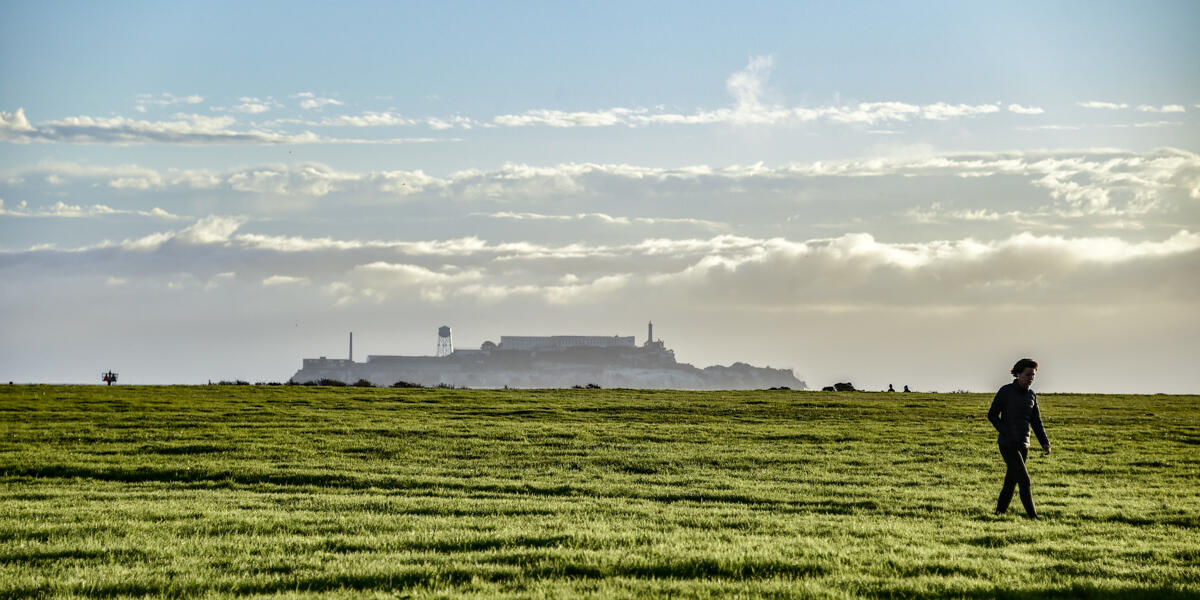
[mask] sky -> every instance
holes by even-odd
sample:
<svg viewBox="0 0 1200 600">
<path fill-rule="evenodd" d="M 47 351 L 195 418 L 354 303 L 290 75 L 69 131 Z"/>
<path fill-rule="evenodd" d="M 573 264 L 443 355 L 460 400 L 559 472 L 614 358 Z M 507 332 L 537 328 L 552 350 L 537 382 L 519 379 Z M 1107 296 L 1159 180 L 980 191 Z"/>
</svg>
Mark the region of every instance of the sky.
<svg viewBox="0 0 1200 600">
<path fill-rule="evenodd" d="M 450 325 L 460 349 L 508 335 L 636 335 L 642 342 L 648 320 L 681 362 L 789 367 L 812 388 L 849 380 L 861 388 L 989 392 L 1008 382 L 1010 365 L 1026 355 L 1042 363 L 1035 389 L 1044 392 L 1200 393 L 1200 120 L 1200 4 L 1193 2 L 932 2 L 590 3 L 2 2 L 0 16 L 0 380 L 96 383 L 109 368 L 130 384 L 288 380 L 306 356 L 344 357 L 348 332 L 355 332 L 355 355 L 434 354 L 437 326 Z"/>
</svg>

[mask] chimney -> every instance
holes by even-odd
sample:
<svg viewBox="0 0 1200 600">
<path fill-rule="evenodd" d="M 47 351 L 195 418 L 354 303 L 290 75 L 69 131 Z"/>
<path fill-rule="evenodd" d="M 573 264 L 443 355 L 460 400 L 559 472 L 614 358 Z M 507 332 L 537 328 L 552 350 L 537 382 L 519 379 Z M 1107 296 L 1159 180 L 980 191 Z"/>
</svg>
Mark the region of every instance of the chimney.
<svg viewBox="0 0 1200 600">
<path fill-rule="evenodd" d="M 653 342 L 653 325 L 652 321 L 648 323 L 648 339 L 647 344 L 649 344 Z"/>
<path fill-rule="evenodd" d="M 349 360 L 353 363 L 353 334 L 351 331 L 349 334 Z"/>
</svg>

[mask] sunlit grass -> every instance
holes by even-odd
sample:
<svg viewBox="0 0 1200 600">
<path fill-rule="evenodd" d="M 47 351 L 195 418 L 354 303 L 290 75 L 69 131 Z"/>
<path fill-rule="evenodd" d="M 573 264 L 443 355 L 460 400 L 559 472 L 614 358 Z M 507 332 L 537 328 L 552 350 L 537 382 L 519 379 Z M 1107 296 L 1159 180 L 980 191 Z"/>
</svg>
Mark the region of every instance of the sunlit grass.
<svg viewBox="0 0 1200 600">
<path fill-rule="evenodd" d="M 1004 470 L 985 414 L 991 396 L 785 392 L 698 392 L 602 390 L 508 391 L 267 387 L 0 387 L 0 596 L 113 597 L 204 595 L 627 597 L 1117 597 L 1200 597 L 1200 397 L 1047 395 L 1040 397 L 1055 455 L 1032 454 L 1030 469 L 1043 522 L 990 515 Z"/>
</svg>

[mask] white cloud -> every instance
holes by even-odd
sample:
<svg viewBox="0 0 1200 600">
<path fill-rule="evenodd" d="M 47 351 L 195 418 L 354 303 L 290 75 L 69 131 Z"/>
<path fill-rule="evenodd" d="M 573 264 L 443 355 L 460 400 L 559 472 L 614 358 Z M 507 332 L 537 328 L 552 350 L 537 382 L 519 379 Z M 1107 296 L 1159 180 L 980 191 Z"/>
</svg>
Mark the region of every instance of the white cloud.
<svg viewBox="0 0 1200 600">
<path fill-rule="evenodd" d="M 361 127 L 384 126 L 399 126 L 414 125 L 418 121 L 390 112 L 376 112 L 368 111 L 358 115 L 343 115 L 335 117 L 326 117 L 316 124 L 327 126 L 344 126 Z"/>
<path fill-rule="evenodd" d="M 204 115 L 176 114 L 173 121 L 150 121 L 130 119 L 125 117 L 101 117 L 79 116 L 44 123 L 36 127 L 31 126 L 20 107 L 15 113 L 0 112 L 0 141 L 26 143 L 34 141 L 67 143 L 128 145 L 133 144 L 227 145 L 330 144 L 393 144 L 461 141 L 455 138 L 395 138 L 375 139 L 333 138 L 323 137 L 309 131 L 292 134 L 255 129 L 237 130 L 231 128 L 237 120 L 230 116 L 209 117 Z"/>
<path fill-rule="evenodd" d="M 8 140 L 20 142 L 27 141 L 26 136 L 37 132 L 27 119 L 25 114 L 23 108 L 18 108 L 15 112 L 11 113 L 0 111 L 0 140 Z"/>
<path fill-rule="evenodd" d="M 581 221 L 592 220 L 606 224 L 621 225 L 628 225 L 639 224 L 644 225 L 673 224 L 690 225 L 712 230 L 728 229 L 728 224 L 713 221 L 691 218 L 647 217 L 631 217 L 613 216 L 603 213 L 580 213 L 573 215 L 551 215 L 538 213 L 501 211 L 493 213 L 473 213 L 473 216 L 484 216 L 495 219 L 513 220 L 552 221 Z"/>
<path fill-rule="evenodd" d="M 15 209 L 5 209 L 4 201 L 0 198 L 0 216 L 22 217 L 57 218 L 74 218 L 99 217 L 113 215 L 134 215 L 166 220 L 177 220 L 185 218 L 168 212 L 158 207 L 154 207 L 150 210 L 132 210 L 116 209 L 103 204 L 81 205 L 72 205 L 59 201 L 49 206 L 37 210 L 30 209 L 26 201 L 19 203 Z"/>
<path fill-rule="evenodd" d="M 272 275 L 262 280 L 261 284 L 265 287 L 286 285 L 309 284 L 309 279 L 305 277 L 301 277 L 281 275 Z"/>
<path fill-rule="evenodd" d="M 885 122 L 919 120 L 939 121 L 955 118 L 965 118 L 996 113 L 1002 110 L 998 104 L 969 105 L 942 102 L 920 105 L 891 101 L 820 107 L 789 107 L 767 100 L 768 81 L 773 62 L 772 56 L 757 56 L 752 58 L 744 69 L 733 74 L 726 80 L 726 88 L 733 101 L 732 107 L 697 111 L 689 114 L 665 112 L 659 109 L 616 107 L 593 111 L 566 111 L 547 109 L 536 109 L 517 114 L 498 115 L 491 122 L 497 126 L 518 127 L 522 126 L 581 127 L 718 124 L 745 125 L 794 125 L 823 120 L 832 123 L 873 125 Z M 1041 110 L 1021 108 L 1015 112 Z"/>
<path fill-rule="evenodd" d="M 428 303 L 459 301 L 493 303 L 513 299 L 562 306 L 607 302 L 613 298 L 652 297 L 666 303 L 681 302 L 714 310 L 763 310 L 836 307 L 907 306 L 988 306 L 1109 305 L 1147 301 L 1192 303 L 1200 298 L 1200 283 L 1192 275 L 1200 264 L 1200 235 L 1183 230 L 1164 238 L 1134 241 L 1107 236 L 1061 236 L 1020 233 L 989 240 L 969 238 L 903 243 L 881 241 L 867 233 L 856 233 L 798 241 L 785 238 L 720 235 L 709 238 L 646 239 L 636 243 L 543 245 L 530 242 L 493 243 L 477 239 L 413 241 L 299 240 L 300 253 L 263 244 L 264 236 L 236 233 L 244 219 L 211 215 L 184 229 L 124 242 L 69 251 L 77 268 L 130 282 L 145 279 L 171 282 L 180 288 L 205 288 L 239 281 L 264 286 L 302 285 L 319 280 L 330 305 L 418 300 Z M 0 252 L 0 268 L 58 260 L 65 251 L 45 248 L 19 252 Z M 971 218 L 1004 219 L 1005 215 L 978 214 Z M 241 277 L 227 275 L 235 264 Z M 178 244 L 196 247 L 180 253 Z"/>
<path fill-rule="evenodd" d="M 643 108 L 612 108 L 599 111 L 568 112 L 553 110 L 532 110 L 516 115 L 499 115 L 492 120 L 495 125 L 512 127 L 537 125 L 563 128 L 572 127 L 636 126 L 659 124 L 685 125 L 690 124 L 777 125 L 797 124 L 820 120 L 842 124 L 860 124 L 871 125 L 892 121 L 928 120 L 933 121 L 971 117 L 999 112 L 1000 106 L 990 104 L 980 105 L 950 104 L 942 102 L 926 105 L 915 105 L 899 102 L 873 102 L 854 105 L 811 108 L 770 106 L 760 104 L 740 105 L 734 108 L 699 112 L 688 115 L 656 112 Z"/>
<path fill-rule="evenodd" d="M 1051 131 L 1074 131 L 1082 129 L 1082 127 L 1077 125 L 1041 125 L 1039 126 L 1026 126 L 1018 127 L 1017 130 L 1030 131 L 1048 130 Z"/>
<path fill-rule="evenodd" d="M 204 101 L 203 97 L 195 94 L 184 96 L 178 96 L 168 93 L 162 93 L 157 95 L 151 94 L 138 94 L 135 109 L 139 112 L 146 112 L 148 106 L 166 106 L 180 104 L 198 104 Z"/>
<path fill-rule="evenodd" d="M 1006 108 L 1010 111 L 1018 114 L 1031 115 L 1043 114 L 1045 111 L 1040 107 L 1030 106 L 1028 107 L 1013 103 Z"/>
<path fill-rule="evenodd" d="M 944 208 L 941 203 L 934 202 L 927 208 L 914 207 L 904 212 L 903 216 L 914 223 L 945 223 L 957 221 L 969 222 L 973 221 L 994 222 L 999 222 L 1003 221 L 1025 226 L 1046 226 L 1045 222 L 1035 220 L 1039 215 L 1033 215 L 1017 211 L 1000 212 L 987 209 L 962 209 L 952 210 Z"/>
<path fill-rule="evenodd" d="M 1158 106 L 1146 105 L 1144 104 L 1137 107 L 1137 111 L 1142 112 L 1167 113 L 1182 113 L 1187 111 L 1184 106 L 1176 104 Z"/>
<path fill-rule="evenodd" d="M 1020 208 L 1046 218 L 1043 224 L 1086 216 L 1131 220 L 1141 215 L 1175 213 L 1195 205 L 1187 199 L 1200 191 L 1200 156 L 1184 150 L 1169 149 L 1140 153 L 1100 149 L 1092 151 L 962 153 L 899 156 L 767 166 L 763 164 L 666 168 L 621 164 L 572 163 L 544 166 L 509 164 L 491 171 L 465 170 L 438 177 L 419 171 L 344 172 L 318 163 L 270 164 L 225 171 L 193 170 L 155 170 L 136 166 L 100 167 L 58 163 L 6 174 L 12 189 L 5 195 L 30 194 L 49 176 L 62 180 L 54 191 L 104 187 L 126 192 L 113 200 L 127 201 L 135 192 L 188 194 L 222 192 L 272 200 L 256 206 L 264 212 L 293 205 L 303 199 L 327 198 L 329 202 L 353 201 L 396 208 L 396 201 L 414 202 L 445 217 L 481 216 L 496 220 L 589 223 L 618 226 L 688 226 L 720 231 L 754 218 L 772 219 L 766 209 L 788 211 L 774 214 L 781 220 L 795 213 L 796 198 L 819 211 L 837 206 L 833 202 L 815 204 L 810 189 L 870 184 L 822 182 L 829 177 L 846 180 L 881 177 L 982 179 L 1002 177 L 1026 181 L 1031 193 L 1022 199 L 1000 198 L 985 208 L 1001 214 Z M 697 194 L 746 203 L 740 210 L 728 202 L 697 202 Z M 949 211 L 975 211 L 983 206 L 964 206 L 946 203 Z M 902 212 L 917 203 L 889 207 Z M 105 201 L 105 205 L 121 210 L 125 206 Z M 991 187 L 981 182 L 980 191 Z"/>
<path fill-rule="evenodd" d="M 1077 105 L 1086 108 L 1112 110 L 1118 110 L 1128 108 L 1130 105 L 1123 103 L 1118 103 L 1099 101 L 1088 101 L 1086 102 L 1078 102 Z"/>
<path fill-rule="evenodd" d="M 343 105 L 342 101 L 331 98 L 319 97 L 311 92 L 303 92 L 289 96 L 290 98 L 301 99 L 299 103 L 300 107 L 308 110 L 319 109 L 331 105 L 338 106 Z"/>
<path fill-rule="evenodd" d="M 241 97 L 239 100 L 240 104 L 234 106 L 232 110 L 238 112 L 248 114 L 260 114 L 284 106 L 271 98 L 261 100 L 257 98 L 249 97 Z"/>
<path fill-rule="evenodd" d="M 426 118 L 427 125 L 433 129 L 440 130 L 450 129 L 456 127 L 464 129 L 470 129 L 481 124 L 473 119 L 457 115 L 448 119 L 432 118 Z"/>
<path fill-rule="evenodd" d="M 200 219 L 195 223 L 177 234 L 177 238 L 188 243 L 199 244 L 214 244 L 228 242 L 230 237 L 247 219 L 243 217 L 229 216 L 217 216 L 213 215 Z"/>
<path fill-rule="evenodd" d="M 641 109 L 614 108 L 596 112 L 569 112 L 541 109 L 528 111 L 519 115 L 501 115 L 494 118 L 493 122 L 498 125 L 514 127 L 519 126 L 541 125 L 553 127 L 596 127 L 629 124 L 626 117 Z"/>
<path fill-rule="evenodd" d="M 996 113 L 1000 111 L 1000 107 L 996 105 L 984 104 L 986 105 L 971 105 L 961 104 L 953 105 L 942 102 L 922 107 L 921 114 L 922 118 L 932 120 L 944 120 L 952 118 L 974 116 L 979 115 Z"/>
<path fill-rule="evenodd" d="M 1200 293 L 1195 283 L 1175 280 L 1200 259 L 1200 235 L 1183 231 L 1163 241 L 1134 243 L 1114 238 L 1068 238 L 1021 233 L 1005 239 L 983 242 L 970 239 L 904 244 L 881 243 L 868 234 L 848 234 L 841 237 L 797 243 L 779 239 L 761 241 L 755 251 L 734 255 L 710 254 L 682 270 L 651 277 L 658 288 L 669 287 L 690 298 L 704 297 L 714 304 L 782 306 L 844 306 L 897 305 L 996 306 L 1089 303 L 1089 296 L 1102 303 L 1173 297 L 1180 301 Z"/>
<path fill-rule="evenodd" d="M 389 292 L 409 293 L 414 290 L 425 300 L 435 302 L 444 300 L 449 286 L 462 282 L 479 280 L 482 276 L 478 271 L 440 272 L 417 265 L 392 263 L 381 261 L 354 266 L 348 275 L 347 289 L 361 290 L 364 297 L 381 300 L 386 298 Z"/>
</svg>

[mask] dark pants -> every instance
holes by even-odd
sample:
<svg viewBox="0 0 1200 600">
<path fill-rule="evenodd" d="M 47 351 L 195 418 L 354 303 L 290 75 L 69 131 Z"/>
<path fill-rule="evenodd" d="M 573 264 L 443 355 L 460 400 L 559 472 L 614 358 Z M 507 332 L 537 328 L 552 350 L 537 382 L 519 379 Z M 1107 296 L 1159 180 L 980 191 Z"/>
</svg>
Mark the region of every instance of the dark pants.
<svg viewBox="0 0 1200 600">
<path fill-rule="evenodd" d="M 1000 445 L 999 450 L 1007 466 L 1004 483 L 997 502 L 996 513 L 1000 514 L 1006 511 L 1011 500 L 1014 488 L 1019 485 L 1021 501 L 1028 516 L 1036 519 L 1037 515 L 1030 489 L 1030 480 L 1025 465 L 1029 448 L 1021 446 L 1008 446 Z"/>
</svg>

